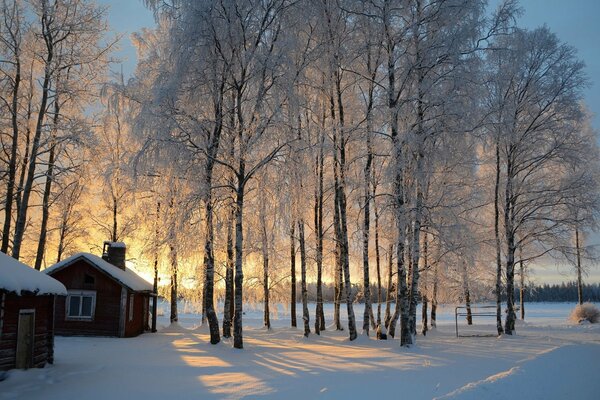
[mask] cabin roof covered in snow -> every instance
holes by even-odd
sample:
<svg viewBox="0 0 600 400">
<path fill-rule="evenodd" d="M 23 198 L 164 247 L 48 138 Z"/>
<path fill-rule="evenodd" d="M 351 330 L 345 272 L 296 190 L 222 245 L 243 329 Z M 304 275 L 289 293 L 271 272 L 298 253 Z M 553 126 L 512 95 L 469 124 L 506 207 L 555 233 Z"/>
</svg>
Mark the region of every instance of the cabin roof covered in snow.
<svg viewBox="0 0 600 400">
<path fill-rule="evenodd" d="M 52 274 L 82 259 L 88 262 L 89 264 L 105 273 L 123 285 L 134 291 L 153 292 L 153 285 L 129 269 L 122 270 L 99 257 L 89 253 L 77 253 L 44 270 L 45 274 Z"/>
<path fill-rule="evenodd" d="M 0 253 L 0 290 L 4 290 L 8 292 L 13 292 L 18 295 L 22 295 L 28 292 L 38 295 L 66 295 L 67 291 L 64 285 L 58 281 L 1 252 Z"/>
</svg>

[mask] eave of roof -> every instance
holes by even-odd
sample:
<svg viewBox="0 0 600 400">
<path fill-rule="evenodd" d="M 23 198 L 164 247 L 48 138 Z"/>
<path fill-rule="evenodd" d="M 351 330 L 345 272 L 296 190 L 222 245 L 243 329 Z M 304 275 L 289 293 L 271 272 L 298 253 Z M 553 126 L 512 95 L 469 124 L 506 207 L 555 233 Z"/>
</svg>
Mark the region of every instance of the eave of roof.
<svg viewBox="0 0 600 400">
<path fill-rule="evenodd" d="M 89 253 L 78 253 L 42 271 L 49 275 L 52 275 L 57 272 L 71 266 L 80 260 L 83 260 L 119 284 L 137 293 L 146 293 L 154 296 L 153 285 L 142 278 L 130 269 L 123 270 L 111 264 L 97 256 Z"/>
</svg>

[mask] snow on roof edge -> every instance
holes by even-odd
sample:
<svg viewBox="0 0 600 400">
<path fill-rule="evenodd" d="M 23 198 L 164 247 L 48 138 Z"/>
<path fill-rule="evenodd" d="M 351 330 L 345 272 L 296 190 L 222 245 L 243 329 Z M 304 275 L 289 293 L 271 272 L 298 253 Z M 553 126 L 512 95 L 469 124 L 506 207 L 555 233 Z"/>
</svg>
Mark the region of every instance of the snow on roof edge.
<svg viewBox="0 0 600 400">
<path fill-rule="evenodd" d="M 145 280 L 130 269 L 127 268 L 123 270 L 111 264 L 100 257 L 90 253 L 81 252 L 73 255 L 59 262 L 44 270 L 43 272 L 47 274 L 53 273 L 70 265 L 79 259 L 84 259 L 94 266 L 101 270 L 120 283 L 134 291 L 143 292 L 153 292 L 153 284 Z"/>
<path fill-rule="evenodd" d="M 67 290 L 63 284 L 57 280 L 9 256 L 4 253 L 0 252 L 0 289 L 8 292 L 15 293 L 20 296 L 30 292 L 36 295 L 67 295 Z"/>
</svg>

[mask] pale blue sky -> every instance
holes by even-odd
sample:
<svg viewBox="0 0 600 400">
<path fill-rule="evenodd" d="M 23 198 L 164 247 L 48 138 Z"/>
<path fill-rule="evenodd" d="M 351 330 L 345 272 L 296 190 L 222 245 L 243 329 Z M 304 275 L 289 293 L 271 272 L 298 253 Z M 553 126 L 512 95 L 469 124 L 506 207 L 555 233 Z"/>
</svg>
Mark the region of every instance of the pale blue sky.
<svg viewBox="0 0 600 400">
<path fill-rule="evenodd" d="M 521 0 L 521 5 L 524 10 L 524 14 L 519 21 L 521 26 L 532 29 L 545 24 L 558 35 L 561 40 L 577 48 L 580 58 L 586 62 L 586 71 L 590 80 L 590 87 L 585 90 L 584 94 L 587 105 L 594 115 L 593 126 L 600 131 L 600 0 Z M 115 55 L 123 60 L 122 67 L 126 79 L 133 73 L 136 63 L 136 52 L 128 35 L 145 27 L 151 27 L 155 24 L 152 12 L 145 8 L 142 0 L 97 0 L 98 4 L 109 6 L 108 18 L 113 30 L 124 35 L 120 45 L 120 49 Z M 534 280 L 541 282 L 557 282 L 574 279 L 573 275 L 567 267 L 558 267 L 551 265 L 535 268 L 535 275 Z M 591 270 L 587 281 L 600 282 L 600 268 L 596 266 Z M 499 4 L 500 0 L 490 0 L 491 5 Z M 115 67 L 117 72 L 121 67 Z"/>
<path fill-rule="evenodd" d="M 153 13 L 145 7 L 142 0 L 95 0 L 99 6 L 108 6 L 108 15 L 109 23 L 114 32 L 124 35 L 119 43 L 119 50 L 115 52 L 115 56 L 122 60 L 122 66 L 126 79 L 133 74 L 137 62 L 136 55 L 136 51 L 130 39 L 130 35 L 134 32 L 140 31 L 143 27 L 153 27 L 155 24 Z M 116 65 L 113 69 L 119 71 L 121 67 Z"/>
<path fill-rule="evenodd" d="M 575 47 L 580 57 L 586 64 L 586 72 L 590 80 L 590 86 L 585 90 L 584 94 L 587 105 L 595 116 L 593 124 L 596 129 L 600 131 L 600 21 L 600 0 L 521 0 L 520 3 L 525 12 L 519 21 L 521 26 L 532 29 L 545 24 L 563 41 Z M 500 0 L 491 0 L 490 4 L 498 4 Z"/>
</svg>

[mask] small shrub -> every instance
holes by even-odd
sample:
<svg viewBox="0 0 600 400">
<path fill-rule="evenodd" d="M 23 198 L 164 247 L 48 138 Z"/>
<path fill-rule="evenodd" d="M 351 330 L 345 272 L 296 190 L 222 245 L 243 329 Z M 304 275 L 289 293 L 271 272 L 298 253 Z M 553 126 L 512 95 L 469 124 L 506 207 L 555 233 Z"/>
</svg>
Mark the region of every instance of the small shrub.
<svg viewBox="0 0 600 400">
<path fill-rule="evenodd" d="M 590 303 L 583 303 L 582 305 L 577 305 L 570 315 L 569 319 L 575 323 L 581 323 L 585 321 L 592 323 L 596 323 L 600 322 L 600 311 L 594 304 Z"/>
</svg>

